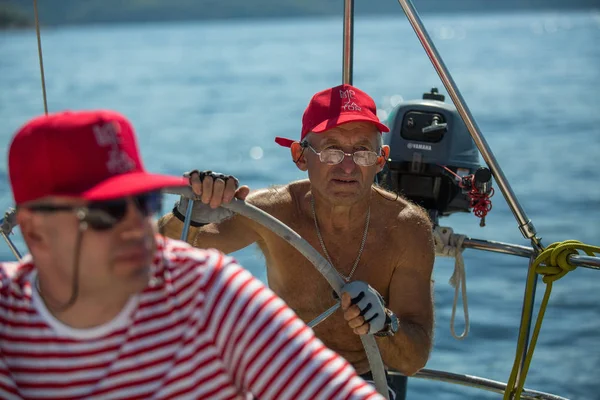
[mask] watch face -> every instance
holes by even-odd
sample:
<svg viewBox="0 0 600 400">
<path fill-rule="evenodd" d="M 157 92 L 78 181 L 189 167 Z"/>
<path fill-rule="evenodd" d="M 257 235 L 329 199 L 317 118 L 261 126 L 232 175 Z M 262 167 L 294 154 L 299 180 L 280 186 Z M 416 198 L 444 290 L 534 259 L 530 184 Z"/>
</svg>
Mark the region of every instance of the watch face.
<svg viewBox="0 0 600 400">
<path fill-rule="evenodd" d="M 391 330 L 395 333 L 397 332 L 399 327 L 399 323 L 398 319 L 396 315 L 392 313 L 390 316 L 390 326 Z"/>
</svg>

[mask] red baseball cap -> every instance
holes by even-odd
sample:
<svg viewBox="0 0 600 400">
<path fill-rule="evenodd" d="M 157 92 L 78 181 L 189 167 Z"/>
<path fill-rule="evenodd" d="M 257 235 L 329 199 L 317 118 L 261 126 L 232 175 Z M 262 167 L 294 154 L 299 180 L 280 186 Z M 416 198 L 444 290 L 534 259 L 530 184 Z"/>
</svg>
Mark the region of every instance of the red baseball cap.
<svg viewBox="0 0 600 400">
<path fill-rule="evenodd" d="M 74 112 L 68 111 L 37 117 L 31 120 L 18 130 L 13 139 L 9 149 L 9 176 L 16 205 L 50 196 L 68 196 L 92 201 L 112 199 L 170 187 L 179 187 L 188 185 L 186 178 L 148 173 L 143 166 L 134 130 L 130 122 L 122 115 L 116 112 L 104 110 Z"/>
<path fill-rule="evenodd" d="M 317 93 L 313 96 L 306 109 L 303 115 L 300 141 L 302 141 L 309 132 L 321 133 L 327 130 L 331 129 L 348 122 L 369 122 L 374 124 L 380 132 L 389 132 L 389 128 L 380 121 L 376 114 L 376 106 L 374 100 L 364 92 L 357 88 L 347 84 L 343 84 Z M 280 137 L 276 137 L 275 142 L 284 147 L 290 147 L 294 140 Z"/>
</svg>

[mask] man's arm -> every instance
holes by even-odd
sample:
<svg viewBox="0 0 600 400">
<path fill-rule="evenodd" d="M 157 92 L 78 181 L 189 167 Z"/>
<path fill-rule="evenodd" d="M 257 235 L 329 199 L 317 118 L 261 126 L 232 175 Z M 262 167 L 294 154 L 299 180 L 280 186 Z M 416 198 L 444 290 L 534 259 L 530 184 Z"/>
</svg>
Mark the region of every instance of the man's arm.
<svg viewBox="0 0 600 400">
<path fill-rule="evenodd" d="M 191 189 L 198 198 L 194 203 L 191 222 L 186 241 L 193 246 L 201 248 L 215 248 L 225 253 L 230 253 L 243 248 L 261 239 L 255 222 L 237 214 L 226 219 L 232 212 L 218 208 L 221 204 L 228 203 L 235 197 L 249 201 L 249 188 L 245 186 L 238 187 L 236 178 L 208 171 L 200 172 L 196 170 L 189 173 L 190 185 Z M 171 213 L 164 215 L 158 222 L 159 233 L 173 239 L 181 239 L 184 224 L 183 220 L 188 204 L 188 198 L 181 197 Z M 213 223 L 207 222 L 220 221 Z"/>
<path fill-rule="evenodd" d="M 228 254 L 241 249 L 260 240 L 260 236 L 255 229 L 255 224 L 239 214 L 219 223 L 213 223 L 198 227 L 190 226 L 187 238 L 187 242 L 195 247 L 202 248 L 214 248 Z M 184 223 L 171 212 L 161 217 L 158 222 L 159 233 L 167 237 L 174 239 L 181 239 Z"/>
<path fill-rule="evenodd" d="M 386 365 L 395 369 L 406 375 L 413 375 L 426 365 L 430 353 L 433 339 L 434 309 L 431 286 L 431 278 L 435 256 L 434 246 L 430 219 L 425 214 L 413 206 L 405 211 L 408 215 L 404 216 L 402 223 L 408 229 L 401 229 L 404 233 L 401 237 L 403 249 L 402 256 L 392 275 L 389 291 L 388 308 L 396 314 L 399 320 L 399 328 L 397 333 L 390 337 L 377 337 L 383 360 Z"/>
</svg>

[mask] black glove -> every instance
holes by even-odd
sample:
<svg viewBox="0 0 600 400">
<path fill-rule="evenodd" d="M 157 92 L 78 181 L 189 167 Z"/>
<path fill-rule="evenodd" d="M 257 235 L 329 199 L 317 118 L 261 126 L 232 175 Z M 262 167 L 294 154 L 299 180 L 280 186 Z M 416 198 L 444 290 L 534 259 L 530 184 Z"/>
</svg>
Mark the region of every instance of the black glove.
<svg viewBox="0 0 600 400">
<path fill-rule="evenodd" d="M 220 207 L 213 209 L 207 204 L 202 203 L 200 200 L 195 200 L 193 203 L 190 225 L 197 227 L 212 223 L 218 223 L 234 215 L 233 211 Z M 230 179 L 234 179 L 237 188 L 239 185 L 238 180 L 232 176 L 210 171 L 205 171 L 191 170 L 193 171 L 185 172 L 183 176 L 189 179 L 191 185 L 191 177 L 194 172 L 198 173 L 201 182 L 208 176 L 212 177 L 213 180 L 220 179 L 224 180 L 226 182 Z M 182 221 L 184 221 L 190 199 L 186 197 L 181 196 L 178 202 L 176 202 L 173 210 L 173 214 Z"/>
</svg>

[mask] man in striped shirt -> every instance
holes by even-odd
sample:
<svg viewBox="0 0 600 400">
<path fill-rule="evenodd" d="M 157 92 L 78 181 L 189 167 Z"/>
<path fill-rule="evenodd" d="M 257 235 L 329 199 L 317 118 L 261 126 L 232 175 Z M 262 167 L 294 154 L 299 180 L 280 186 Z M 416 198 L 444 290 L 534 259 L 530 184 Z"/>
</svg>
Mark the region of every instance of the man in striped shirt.
<svg viewBox="0 0 600 400">
<path fill-rule="evenodd" d="M 325 347 L 280 298 L 230 258 L 215 250 L 193 249 L 189 244 L 157 236 L 153 216 L 161 207 L 159 190 L 188 184 L 180 178 L 148 173 L 143 167 L 132 126 L 122 115 L 109 111 L 62 112 L 32 119 L 16 133 L 9 152 L 9 173 L 21 231 L 30 253 L 19 262 L 0 264 L 0 399 L 232 399 L 256 397 L 262 399 L 382 399 L 371 386 L 358 377 L 348 362 Z"/>
</svg>

